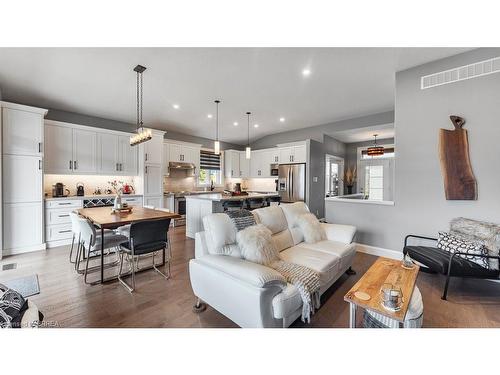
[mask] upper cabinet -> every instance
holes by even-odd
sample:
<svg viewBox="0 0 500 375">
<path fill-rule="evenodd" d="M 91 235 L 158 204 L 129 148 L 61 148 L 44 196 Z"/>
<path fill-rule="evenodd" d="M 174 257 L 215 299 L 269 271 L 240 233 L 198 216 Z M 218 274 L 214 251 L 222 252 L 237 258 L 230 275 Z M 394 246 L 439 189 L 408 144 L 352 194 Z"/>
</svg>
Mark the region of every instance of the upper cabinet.
<svg viewBox="0 0 500 375">
<path fill-rule="evenodd" d="M 224 153 L 224 160 L 225 178 L 240 178 L 240 152 L 235 150 L 225 150 Z"/>
<path fill-rule="evenodd" d="M 165 163 L 164 172 L 165 174 L 169 174 L 168 165 L 171 162 L 189 163 L 194 164 L 195 168 L 194 174 L 198 176 L 200 165 L 200 155 L 201 145 L 188 143 L 172 140 L 166 140 L 164 144 L 164 152 L 165 156 L 164 165 Z"/>
<path fill-rule="evenodd" d="M 137 147 L 130 146 L 128 135 L 112 131 L 96 131 L 90 127 L 78 126 L 58 122 L 46 121 L 45 126 L 45 173 L 52 174 L 90 174 L 113 175 L 137 175 L 137 162 L 138 154 Z"/>
<path fill-rule="evenodd" d="M 239 152 L 239 165 L 240 177 L 242 178 L 246 178 L 250 177 L 250 160 L 246 158 L 246 152 Z"/>
<path fill-rule="evenodd" d="M 9 108 L 3 108 L 2 113 L 3 133 L 3 137 L 10 141 L 4 142 L 3 149 L 3 153 L 8 154 L 39 156 L 43 154 L 43 117 L 38 113 Z"/>
<path fill-rule="evenodd" d="M 157 135 L 154 134 L 151 140 L 144 143 L 144 158 L 145 163 L 150 164 L 156 164 L 161 165 L 163 160 L 162 161 L 163 149 L 163 136 Z"/>
<path fill-rule="evenodd" d="M 286 147 L 279 147 L 279 164 L 300 163 L 305 163 L 307 158 L 306 144 Z"/>
<path fill-rule="evenodd" d="M 278 148 L 271 148 L 273 149 L 269 149 L 269 153 L 268 153 L 270 160 L 268 161 L 272 164 L 278 164 L 280 161 L 280 149 Z"/>
</svg>

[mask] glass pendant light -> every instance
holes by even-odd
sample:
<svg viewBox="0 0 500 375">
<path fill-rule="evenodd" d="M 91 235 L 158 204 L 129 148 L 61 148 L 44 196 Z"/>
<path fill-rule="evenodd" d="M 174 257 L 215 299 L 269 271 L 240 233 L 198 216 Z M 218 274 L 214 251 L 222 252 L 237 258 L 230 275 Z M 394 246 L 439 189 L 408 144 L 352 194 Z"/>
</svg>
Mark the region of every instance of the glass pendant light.
<svg viewBox="0 0 500 375">
<path fill-rule="evenodd" d="M 221 154 L 220 153 L 219 131 L 219 106 L 220 100 L 215 100 L 216 106 L 216 137 L 214 143 L 214 153 L 217 155 Z"/>
<path fill-rule="evenodd" d="M 246 154 L 246 159 L 250 159 L 251 157 L 251 150 L 249 138 L 250 122 L 250 116 L 251 112 L 246 112 L 247 116 L 247 139 Z"/>
<path fill-rule="evenodd" d="M 149 129 L 144 129 L 143 124 L 143 73 L 147 68 L 138 64 L 133 70 L 137 73 L 137 110 L 136 133 L 131 136 L 129 141 L 131 146 L 134 146 L 144 142 L 149 141 L 152 137 L 152 131 Z"/>
</svg>

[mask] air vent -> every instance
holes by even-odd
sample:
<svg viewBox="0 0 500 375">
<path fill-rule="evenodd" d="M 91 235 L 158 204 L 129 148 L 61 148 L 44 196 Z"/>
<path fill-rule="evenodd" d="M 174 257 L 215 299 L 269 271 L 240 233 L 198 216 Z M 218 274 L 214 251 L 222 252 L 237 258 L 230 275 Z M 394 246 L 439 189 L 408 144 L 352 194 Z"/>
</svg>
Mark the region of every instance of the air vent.
<svg viewBox="0 0 500 375">
<path fill-rule="evenodd" d="M 428 75 L 421 77 L 421 88 L 422 90 L 434 87 L 469 79 L 500 72 L 500 56 L 492 59 L 486 60 L 472 64 L 467 65 L 444 71 Z"/>
</svg>

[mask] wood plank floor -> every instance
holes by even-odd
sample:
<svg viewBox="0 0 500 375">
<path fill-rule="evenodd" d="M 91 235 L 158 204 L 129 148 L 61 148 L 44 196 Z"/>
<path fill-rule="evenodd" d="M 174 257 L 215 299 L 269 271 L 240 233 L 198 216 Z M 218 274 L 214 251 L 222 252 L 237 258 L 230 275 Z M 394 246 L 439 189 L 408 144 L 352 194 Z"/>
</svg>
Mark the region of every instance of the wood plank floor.
<svg viewBox="0 0 500 375">
<path fill-rule="evenodd" d="M 137 291 L 131 295 L 117 282 L 94 286 L 84 284 L 82 276 L 76 274 L 72 265 L 68 262 L 69 246 L 56 248 L 45 251 L 7 257 L 0 261 L 0 269 L 3 264 L 16 263 L 16 270 L 0 271 L 0 282 L 35 273 L 39 276 L 41 294 L 30 297 L 45 315 L 45 320 L 49 326 L 68 327 L 213 327 L 221 328 L 236 327 L 234 323 L 210 307 L 204 313 L 196 314 L 191 311 L 194 299 L 189 281 L 188 262 L 194 255 L 194 241 L 185 237 L 184 227 L 173 229 L 171 236 L 173 252 L 172 277 L 167 281 L 152 270 L 137 274 Z M 481 280 L 452 280 L 450 285 L 449 301 L 440 300 L 444 280 L 443 276 L 426 274 L 421 272 L 417 281 L 424 299 L 424 327 L 500 327 L 500 283 Z M 353 267 L 358 273 L 354 276 L 344 275 L 322 298 L 322 307 L 313 315 L 311 324 L 307 325 L 297 320 L 292 327 L 314 327 L 321 328 L 348 327 L 348 305 L 343 300 L 344 295 L 377 258 L 373 256 L 357 253 Z"/>
</svg>

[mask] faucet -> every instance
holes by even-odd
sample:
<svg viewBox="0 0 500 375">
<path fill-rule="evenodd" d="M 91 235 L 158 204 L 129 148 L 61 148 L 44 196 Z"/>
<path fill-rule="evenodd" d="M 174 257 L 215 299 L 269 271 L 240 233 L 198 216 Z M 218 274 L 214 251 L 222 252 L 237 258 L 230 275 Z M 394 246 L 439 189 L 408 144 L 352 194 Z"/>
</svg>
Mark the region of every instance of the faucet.
<svg viewBox="0 0 500 375">
<path fill-rule="evenodd" d="M 210 187 L 210 191 L 214 191 L 215 187 L 214 188 L 213 180 L 211 180 Z"/>
</svg>

